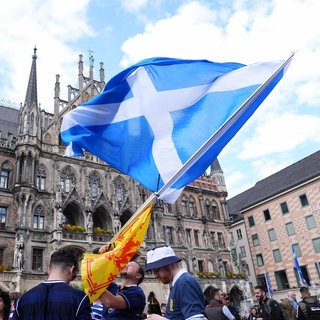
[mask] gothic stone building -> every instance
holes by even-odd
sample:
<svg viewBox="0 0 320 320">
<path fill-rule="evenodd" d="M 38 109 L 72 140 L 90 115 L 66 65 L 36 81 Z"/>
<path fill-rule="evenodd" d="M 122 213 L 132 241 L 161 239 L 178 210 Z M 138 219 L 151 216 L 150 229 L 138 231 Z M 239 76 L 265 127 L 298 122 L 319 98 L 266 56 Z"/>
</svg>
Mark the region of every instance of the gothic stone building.
<svg viewBox="0 0 320 320">
<path fill-rule="evenodd" d="M 79 254 L 79 260 L 84 252 L 96 252 L 100 246 L 110 240 L 113 234 L 123 225 L 151 193 L 131 178 L 119 172 L 88 152 L 84 157 L 69 158 L 64 156 L 65 147 L 59 136 L 61 123 L 64 115 L 69 111 L 100 93 L 105 85 L 103 63 L 100 63 L 99 80 L 93 80 L 94 68 L 92 62 L 89 69 L 89 77 L 84 76 L 84 65 L 82 55 L 79 56 L 78 69 L 78 89 L 68 85 L 68 99 L 63 101 L 60 97 L 60 82 L 57 74 L 54 91 L 54 115 L 40 108 L 37 98 L 36 49 L 34 49 L 30 74 L 25 101 L 19 109 L 0 105 L 0 173 L 0 288 L 7 290 L 24 292 L 45 279 L 49 256 L 55 250 L 61 247 L 72 247 Z M 214 283 L 227 291 L 236 280 L 225 281 L 226 272 L 231 272 L 230 255 L 227 243 L 227 227 L 229 220 L 226 208 L 226 198 L 227 194 L 222 171 L 217 160 L 211 167 L 211 172 L 205 174 L 187 186 L 175 204 L 171 205 L 158 201 L 153 208 L 152 219 L 144 242 L 138 253 L 140 262 L 145 263 L 146 250 L 160 244 L 170 244 L 181 258 L 184 266 L 198 278 L 203 287 Z M 165 301 L 167 289 L 158 284 L 155 288 L 153 277 L 149 274 L 143 284 L 146 291 L 152 290 L 158 293 L 159 300 Z M 81 284 L 79 275 L 77 281 Z"/>
</svg>

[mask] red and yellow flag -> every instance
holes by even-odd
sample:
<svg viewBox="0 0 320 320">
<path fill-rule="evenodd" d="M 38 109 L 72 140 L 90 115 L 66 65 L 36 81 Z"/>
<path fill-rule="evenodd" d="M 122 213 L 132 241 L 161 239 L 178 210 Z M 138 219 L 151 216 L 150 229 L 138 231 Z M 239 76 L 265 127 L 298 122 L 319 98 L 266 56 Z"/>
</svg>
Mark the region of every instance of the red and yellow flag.
<svg viewBox="0 0 320 320">
<path fill-rule="evenodd" d="M 114 250 L 101 254 L 93 254 L 85 253 L 81 265 L 82 283 L 83 287 L 91 302 L 97 299 L 122 270 L 130 261 L 138 251 L 143 241 L 149 225 L 151 215 L 152 203 L 150 203 L 144 210 L 133 219 L 128 221 L 128 225 L 124 226 L 115 237 L 113 244 Z"/>
</svg>

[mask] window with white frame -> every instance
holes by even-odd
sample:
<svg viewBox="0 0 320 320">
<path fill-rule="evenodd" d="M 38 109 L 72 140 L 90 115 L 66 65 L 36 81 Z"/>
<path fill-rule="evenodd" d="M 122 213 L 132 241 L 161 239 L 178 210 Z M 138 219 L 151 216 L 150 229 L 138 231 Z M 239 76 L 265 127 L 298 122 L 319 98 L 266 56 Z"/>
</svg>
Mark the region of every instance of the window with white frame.
<svg viewBox="0 0 320 320">
<path fill-rule="evenodd" d="M 310 215 L 305 217 L 306 223 L 308 227 L 309 230 L 317 228 L 317 226 L 315 218 L 313 215 Z"/>
<path fill-rule="evenodd" d="M 253 234 L 252 237 L 253 246 L 259 246 L 260 244 L 258 236 L 258 234 Z"/>
<path fill-rule="evenodd" d="M 276 240 L 277 240 L 276 234 L 274 228 L 272 228 L 268 230 L 268 234 L 270 242 L 272 242 Z"/>
<path fill-rule="evenodd" d="M 239 250 L 240 248 L 240 256 L 241 258 L 246 257 L 246 251 L 245 246 L 240 246 Z"/>
<path fill-rule="evenodd" d="M 0 188 L 8 189 L 6 188 L 8 188 L 9 174 L 9 170 L 3 169 L 1 169 L 0 178 Z"/>
<path fill-rule="evenodd" d="M 33 228 L 36 229 L 44 229 L 44 211 L 42 207 L 41 206 L 37 206 L 35 209 L 33 217 Z"/>
<path fill-rule="evenodd" d="M 282 261 L 280 250 L 281 249 L 276 249 L 274 250 L 273 251 L 274 261 L 277 263 Z"/>
<path fill-rule="evenodd" d="M 7 212 L 7 208 L 5 207 L 0 207 L 0 228 L 3 229 L 6 227 Z"/>
<path fill-rule="evenodd" d="M 264 264 L 264 262 L 262 254 L 257 254 L 256 257 L 257 265 L 259 266 L 263 266 Z"/>
<path fill-rule="evenodd" d="M 290 222 L 285 224 L 287 235 L 290 236 L 295 234 L 295 231 L 293 222 Z"/>
</svg>

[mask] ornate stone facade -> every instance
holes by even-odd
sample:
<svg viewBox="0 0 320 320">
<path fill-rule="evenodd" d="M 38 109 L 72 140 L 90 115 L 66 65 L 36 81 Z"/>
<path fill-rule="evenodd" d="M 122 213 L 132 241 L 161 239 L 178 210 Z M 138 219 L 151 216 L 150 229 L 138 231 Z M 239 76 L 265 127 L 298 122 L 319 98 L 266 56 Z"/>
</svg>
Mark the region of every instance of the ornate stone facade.
<svg viewBox="0 0 320 320">
<path fill-rule="evenodd" d="M 46 278 L 48 259 L 53 251 L 61 247 L 70 246 L 77 250 L 80 259 L 84 252 L 95 252 L 117 232 L 151 193 L 131 178 L 122 174 L 88 152 L 84 157 L 69 158 L 64 156 L 65 147 L 61 142 L 59 135 L 62 118 L 67 112 L 100 93 L 104 86 L 104 76 L 103 63 L 100 64 L 100 80 L 93 80 L 93 65 L 90 65 L 89 77 L 84 77 L 82 56 L 79 57 L 78 76 L 79 88 L 68 87 L 68 100 L 60 99 L 60 89 L 59 74 L 56 78 L 54 104 L 54 115 L 41 109 L 37 100 L 36 63 L 37 56 L 35 48 L 25 102 L 18 111 L 12 108 L 0 107 L 0 112 L 10 114 L 11 121 L 8 126 L 3 126 L 0 147 L 0 168 L 1 172 L 0 193 L 0 265 L 8 267 L 7 271 L 0 272 L 0 286 L 6 289 L 21 291 L 27 290 Z M 228 290 L 234 281 L 225 281 L 226 272 L 232 272 L 227 240 L 228 236 L 227 227 L 229 219 L 225 204 L 227 194 L 222 171 L 217 160 L 211 170 L 185 188 L 177 202 L 171 206 L 159 200 L 154 206 L 152 217 L 145 241 L 139 252 L 139 260 L 144 263 L 146 250 L 160 244 L 170 244 L 181 258 L 184 266 L 198 278 L 203 287 L 216 281 L 224 290 Z M 146 291 L 155 291 L 160 301 L 165 301 L 168 288 L 157 283 L 155 290 L 153 276 L 148 274 L 143 284 Z"/>
</svg>

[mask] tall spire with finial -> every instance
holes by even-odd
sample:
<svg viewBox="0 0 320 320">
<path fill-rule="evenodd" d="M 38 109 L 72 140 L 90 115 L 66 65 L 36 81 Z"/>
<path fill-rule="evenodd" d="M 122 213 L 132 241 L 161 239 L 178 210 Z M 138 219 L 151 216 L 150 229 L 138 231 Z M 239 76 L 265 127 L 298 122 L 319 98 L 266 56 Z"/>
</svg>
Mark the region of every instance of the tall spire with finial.
<svg viewBox="0 0 320 320">
<path fill-rule="evenodd" d="M 30 107 L 34 104 L 38 105 L 37 96 L 37 81 L 36 62 L 37 57 L 36 53 L 37 49 L 38 48 L 34 47 L 34 53 L 32 59 L 32 64 L 29 79 L 26 95 L 25 102 L 25 106 L 26 104 L 29 108 Z"/>
</svg>

